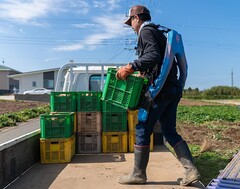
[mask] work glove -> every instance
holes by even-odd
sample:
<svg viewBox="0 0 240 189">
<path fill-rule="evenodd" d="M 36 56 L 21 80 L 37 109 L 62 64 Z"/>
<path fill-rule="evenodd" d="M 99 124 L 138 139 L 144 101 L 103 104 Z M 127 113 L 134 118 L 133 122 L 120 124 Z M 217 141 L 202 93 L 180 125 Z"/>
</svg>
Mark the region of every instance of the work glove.
<svg viewBox="0 0 240 189">
<path fill-rule="evenodd" d="M 133 70 L 131 65 L 129 63 L 128 65 L 124 66 L 119 69 L 118 70 L 116 74 L 116 78 L 119 80 L 126 80 L 127 76 L 128 76 L 134 72 L 134 70 Z"/>
</svg>

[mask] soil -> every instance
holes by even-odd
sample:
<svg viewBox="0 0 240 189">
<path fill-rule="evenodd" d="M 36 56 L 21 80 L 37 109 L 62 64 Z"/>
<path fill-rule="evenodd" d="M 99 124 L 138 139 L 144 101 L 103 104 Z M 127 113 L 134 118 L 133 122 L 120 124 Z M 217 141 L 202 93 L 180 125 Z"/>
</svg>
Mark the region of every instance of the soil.
<svg viewBox="0 0 240 189">
<path fill-rule="evenodd" d="M 180 105 L 191 106 L 199 106 L 214 105 L 225 105 L 220 103 L 207 101 L 197 100 L 185 99 L 181 99 L 180 104 Z"/>
<path fill-rule="evenodd" d="M 35 108 L 41 106 L 49 104 L 45 102 L 36 102 L 20 101 L 0 100 L 0 115 L 6 113 L 16 112 L 21 111 L 25 109 Z"/>
<path fill-rule="evenodd" d="M 240 123 L 219 122 L 217 123 L 212 123 L 210 124 L 215 126 L 212 128 L 208 125 L 193 125 L 179 124 L 178 122 L 178 131 L 187 142 L 191 144 L 196 144 L 201 145 L 201 150 L 202 152 L 207 151 L 223 151 L 227 150 L 232 151 L 239 150 L 240 148 Z M 227 126 L 221 129 L 220 129 L 222 125 L 223 125 Z"/>
<path fill-rule="evenodd" d="M 193 144 L 201 145 L 201 151 L 212 151 L 235 150 L 239 150 L 240 148 L 240 123 L 238 122 L 227 122 L 221 121 L 219 122 L 212 122 L 208 124 L 198 125 L 183 124 L 179 123 L 177 125 L 177 129 L 178 131 L 181 135 L 188 143 Z M 210 102 L 193 100 L 183 99 L 180 102 L 181 105 L 192 106 L 196 106 L 217 105 L 225 105 L 218 102 Z M 230 103 L 229 105 L 235 105 L 231 103 Z"/>
</svg>

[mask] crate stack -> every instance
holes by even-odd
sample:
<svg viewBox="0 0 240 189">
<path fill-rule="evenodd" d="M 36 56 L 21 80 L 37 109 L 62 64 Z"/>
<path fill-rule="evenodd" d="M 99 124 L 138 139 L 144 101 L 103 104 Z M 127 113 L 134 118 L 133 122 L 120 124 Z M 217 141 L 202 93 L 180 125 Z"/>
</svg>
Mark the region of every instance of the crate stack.
<svg viewBox="0 0 240 189">
<path fill-rule="evenodd" d="M 128 110 L 128 131 L 129 147 L 129 152 L 134 152 L 134 146 L 136 139 L 135 135 L 136 135 L 135 129 L 136 125 L 138 122 L 138 110 Z M 150 145 L 150 151 L 153 151 L 153 135 L 152 133 L 150 140 L 151 140 Z"/>
<path fill-rule="evenodd" d="M 103 153 L 110 152 L 128 152 L 128 135 L 129 137 L 128 129 L 127 114 L 127 109 L 136 109 L 142 94 L 138 92 L 141 91 L 144 86 L 144 78 L 138 77 L 132 75 L 128 76 L 126 81 L 124 80 L 116 80 L 116 68 L 109 68 L 102 96 L 103 112 L 103 133 L 102 137 L 103 149 Z"/>
<path fill-rule="evenodd" d="M 127 110 L 118 106 L 112 104 L 108 102 L 103 100 L 102 103 L 102 123 L 103 127 L 102 138 L 102 149 L 103 153 L 116 152 L 127 152 L 128 150 L 128 142 L 127 135 L 128 137 L 127 128 Z"/>
<path fill-rule="evenodd" d="M 102 115 L 101 111 L 102 107 L 101 100 L 100 100 L 102 93 L 100 92 L 96 92 L 90 91 L 92 92 L 77 92 L 77 116 L 78 120 L 77 129 L 77 153 L 101 153 L 101 142 L 102 122 Z"/>
<path fill-rule="evenodd" d="M 41 163 L 63 163 L 70 162 L 75 152 L 76 139 L 75 135 L 76 129 L 76 96 L 75 92 L 52 92 L 50 100 L 51 112 L 48 114 L 44 114 L 40 116 L 40 122 L 41 132 L 40 145 Z"/>
</svg>

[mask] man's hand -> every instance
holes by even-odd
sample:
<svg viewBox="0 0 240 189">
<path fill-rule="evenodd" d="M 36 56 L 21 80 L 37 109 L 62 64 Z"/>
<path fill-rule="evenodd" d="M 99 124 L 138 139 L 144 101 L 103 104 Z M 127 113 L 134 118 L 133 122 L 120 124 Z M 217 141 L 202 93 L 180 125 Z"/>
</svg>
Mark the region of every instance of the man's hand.
<svg viewBox="0 0 240 189">
<path fill-rule="evenodd" d="M 116 78 L 119 80 L 126 80 L 127 76 L 133 73 L 134 71 L 129 63 L 128 65 L 124 66 L 119 69 L 118 70 L 116 74 Z"/>
</svg>

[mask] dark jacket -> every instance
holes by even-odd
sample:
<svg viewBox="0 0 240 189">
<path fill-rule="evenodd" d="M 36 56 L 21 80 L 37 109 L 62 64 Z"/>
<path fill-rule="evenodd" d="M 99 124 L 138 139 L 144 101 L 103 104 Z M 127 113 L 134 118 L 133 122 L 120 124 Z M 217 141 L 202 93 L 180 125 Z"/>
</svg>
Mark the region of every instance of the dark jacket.
<svg viewBox="0 0 240 189">
<path fill-rule="evenodd" d="M 166 46 L 166 37 L 163 33 L 163 31 L 159 30 L 157 25 L 156 25 L 150 24 L 152 25 L 147 25 L 142 28 L 140 32 L 140 34 L 138 38 L 137 50 L 138 54 L 138 59 L 133 61 L 133 63 L 131 63 L 133 70 L 142 72 L 146 72 L 146 77 L 149 77 L 154 70 L 154 66 L 158 65 L 157 73 L 157 77 L 161 68 Z M 165 82 L 164 86 L 162 90 L 163 90 L 176 83 L 177 83 L 177 65 L 175 64 L 174 63 Z"/>
</svg>

